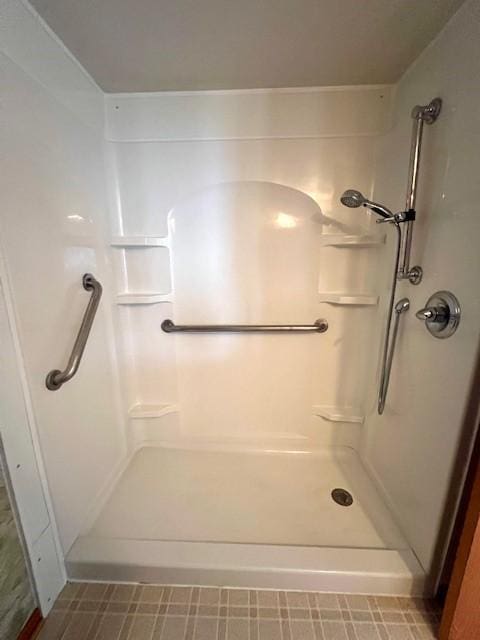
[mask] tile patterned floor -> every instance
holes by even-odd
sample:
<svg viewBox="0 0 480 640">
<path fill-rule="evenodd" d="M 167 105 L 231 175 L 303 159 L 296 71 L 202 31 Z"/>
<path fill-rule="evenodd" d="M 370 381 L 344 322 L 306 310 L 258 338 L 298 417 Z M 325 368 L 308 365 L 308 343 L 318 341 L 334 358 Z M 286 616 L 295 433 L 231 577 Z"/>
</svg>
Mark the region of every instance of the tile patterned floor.
<svg viewBox="0 0 480 640">
<path fill-rule="evenodd" d="M 435 639 L 440 612 L 434 603 L 424 599 L 287 591 L 272 591 L 217 588 L 85 583 L 70 583 L 64 588 L 38 636 L 38 640 L 428 640 Z"/>
</svg>

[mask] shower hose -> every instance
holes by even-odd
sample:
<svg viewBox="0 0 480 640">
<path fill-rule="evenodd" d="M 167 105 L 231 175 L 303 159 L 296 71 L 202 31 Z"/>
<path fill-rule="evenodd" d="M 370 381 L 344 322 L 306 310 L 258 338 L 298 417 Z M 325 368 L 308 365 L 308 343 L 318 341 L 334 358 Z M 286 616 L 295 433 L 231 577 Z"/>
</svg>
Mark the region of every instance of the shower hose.
<svg viewBox="0 0 480 640">
<path fill-rule="evenodd" d="M 396 343 L 400 317 L 409 307 L 409 301 L 406 297 L 401 300 L 394 306 L 396 293 L 397 279 L 402 237 L 400 226 L 396 220 L 392 222 L 396 229 L 397 245 L 395 262 L 389 303 L 387 325 L 383 348 L 377 410 L 379 415 L 383 415 L 388 390 Z M 395 314 L 395 318 L 392 331 L 393 314 Z"/>
</svg>

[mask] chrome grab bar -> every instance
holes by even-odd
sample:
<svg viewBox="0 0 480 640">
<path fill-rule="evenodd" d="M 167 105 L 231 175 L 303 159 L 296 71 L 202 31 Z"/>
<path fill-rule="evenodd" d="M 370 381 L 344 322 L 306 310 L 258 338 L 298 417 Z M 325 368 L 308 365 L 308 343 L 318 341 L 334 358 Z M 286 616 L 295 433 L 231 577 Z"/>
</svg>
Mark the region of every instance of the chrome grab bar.
<svg viewBox="0 0 480 640">
<path fill-rule="evenodd" d="M 83 286 L 86 291 L 91 291 L 92 293 L 88 304 L 76 339 L 69 359 L 66 367 L 64 371 L 56 369 L 49 372 L 46 378 L 46 387 L 50 390 L 58 390 L 63 384 L 71 379 L 77 372 L 96 313 L 102 294 L 102 286 L 98 280 L 91 274 L 88 273 L 83 275 L 82 282 Z"/>
<path fill-rule="evenodd" d="M 246 332 L 260 332 L 283 333 L 324 333 L 328 328 L 328 324 L 326 320 L 322 319 L 316 320 L 314 324 L 296 325 L 232 325 L 228 324 L 224 325 L 176 325 L 171 319 L 167 319 L 162 322 L 161 327 L 164 332 L 169 333 L 181 332 L 200 333 L 235 332 L 235 333 Z"/>
</svg>

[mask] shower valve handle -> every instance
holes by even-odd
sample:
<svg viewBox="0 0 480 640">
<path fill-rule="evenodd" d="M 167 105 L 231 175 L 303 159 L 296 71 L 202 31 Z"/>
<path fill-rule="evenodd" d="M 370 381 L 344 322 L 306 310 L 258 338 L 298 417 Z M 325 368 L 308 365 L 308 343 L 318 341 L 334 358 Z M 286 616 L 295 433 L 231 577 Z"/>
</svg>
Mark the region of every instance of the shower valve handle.
<svg viewBox="0 0 480 640">
<path fill-rule="evenodd" d="M 428 307 L 422 308 L 416 313 L 416 317 L 420 320 L 424 321 L 437 322 L 443 322 L 447 319 L 449 314 L 448 307 L 443 306 Z"/>
</svg>

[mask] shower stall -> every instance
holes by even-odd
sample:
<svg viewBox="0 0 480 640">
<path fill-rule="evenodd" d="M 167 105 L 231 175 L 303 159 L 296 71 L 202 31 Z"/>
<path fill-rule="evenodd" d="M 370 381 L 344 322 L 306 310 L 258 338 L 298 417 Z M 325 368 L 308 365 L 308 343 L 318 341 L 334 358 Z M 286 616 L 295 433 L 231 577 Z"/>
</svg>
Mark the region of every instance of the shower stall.
<svg viewBox="0 0 480 640">
<path fill-rule="evenodd" d="M 395 85 L 217 91 L 104 94 L 25 3 L 6 0 L 11 27 L 2 44 L 0 68 L 8 127 L 2 127 L 1 271 L 2 301 L 8 321 L 2 338 L 11 342 L 19 418 L 5 419 L 4 445 L 29 552 L 46 562 L 33 570 L 46 612 L 66 579 L 239 586 L 387 594 L 433 594 L 439 582 L 475 433 L 470 396 L 477 359 L 480 305 L 475 283 L 480 275 L 478 157 L 479 115 L 470 108 L 479 91 L 470 80 L 480 73 L 480 17 L 474 1 L 467 2 Z M 426 110 L 436 95 L 444 102 L 437 120 Z M 378 215 L 358 212 L 361 204 Z"/>
</svg>

